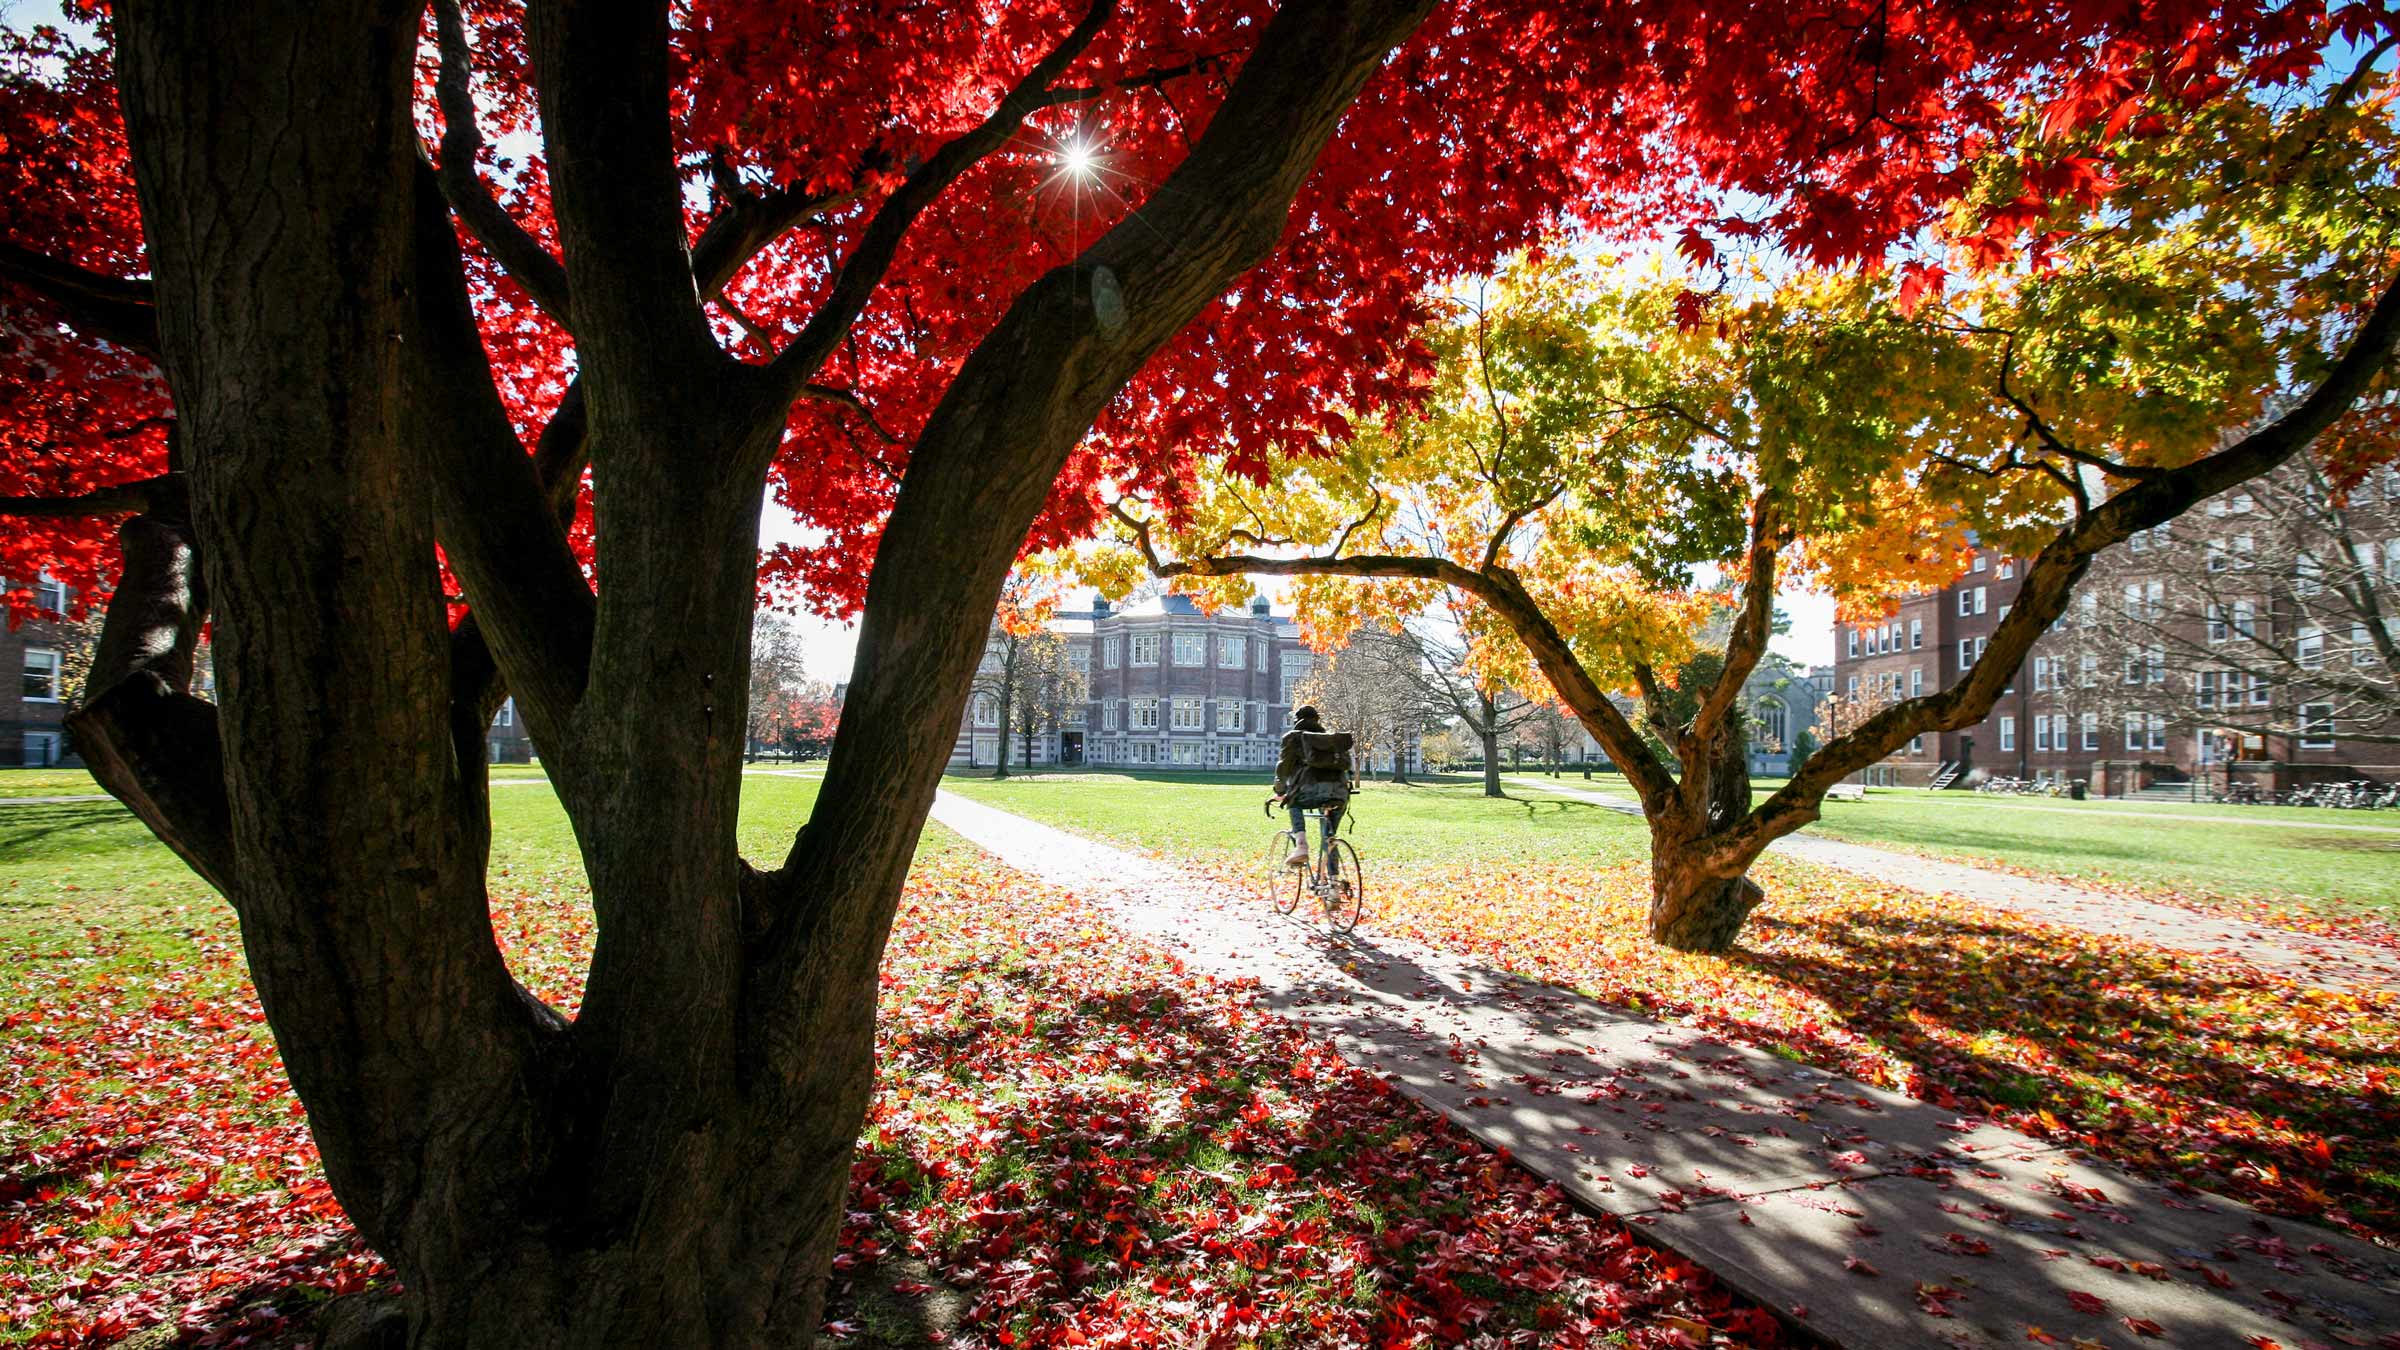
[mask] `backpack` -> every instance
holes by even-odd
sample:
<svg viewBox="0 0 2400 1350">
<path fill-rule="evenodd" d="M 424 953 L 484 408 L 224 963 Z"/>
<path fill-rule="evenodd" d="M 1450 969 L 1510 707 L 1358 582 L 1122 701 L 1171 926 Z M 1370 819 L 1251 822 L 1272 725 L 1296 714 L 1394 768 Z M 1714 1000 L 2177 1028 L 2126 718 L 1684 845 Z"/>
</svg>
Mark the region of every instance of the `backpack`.
<svg viewBox="0 0 2400 1350">
<path fill-rule="evenodd" d="M 1348 776 L 1353 737 L 1350 733 L 1307 732 L 1303 731 L 1304 763 L 1311 778 L 1321 781 L 1340 781 Z"/>
</svg>

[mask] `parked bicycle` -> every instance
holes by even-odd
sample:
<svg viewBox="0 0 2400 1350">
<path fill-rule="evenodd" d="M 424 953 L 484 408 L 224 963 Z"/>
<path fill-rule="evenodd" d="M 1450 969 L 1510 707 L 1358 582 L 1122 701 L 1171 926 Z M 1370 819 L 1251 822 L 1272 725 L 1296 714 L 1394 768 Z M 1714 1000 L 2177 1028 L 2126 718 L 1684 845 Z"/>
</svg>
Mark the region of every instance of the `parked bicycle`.
<svg viewBox="0 0 2400 1350">
<path fill-rule="evenodd" d="M 1314 911 L 1337 933 L 1350 934 L 1363 914 L 1364 884 L 1358 853 L 1347 838 L 1335 837 L 1321 849 L 1309 849 L 1306 827 L 1300 830 L 1281 829 L 1274 834 L 1262 863 L 1264 893 L 1279 914 L 1292 914 L 1304 899 L 1311 901 Z M 1290 866 L 1288 859 L 1295 848 L 1307 851 L 1306 867 Z M 1265 804 L 1266 814 L 1273 816 L 1278 806 L 1271 797 Z M 1324 811 L 1314 808 L 1305 813 L 1322 821 Z"/>
</svg>

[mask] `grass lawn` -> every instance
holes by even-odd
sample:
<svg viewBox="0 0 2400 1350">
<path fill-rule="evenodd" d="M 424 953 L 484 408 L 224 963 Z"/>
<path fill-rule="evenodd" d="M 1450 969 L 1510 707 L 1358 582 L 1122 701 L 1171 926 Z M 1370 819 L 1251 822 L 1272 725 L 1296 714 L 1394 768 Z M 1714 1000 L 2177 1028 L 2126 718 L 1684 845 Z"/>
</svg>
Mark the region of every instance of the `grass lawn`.
<svg viewBox="0 0 2400 1350">
<path fill-rule="evenodd" d="M 1592 804 L 1513 790 L 1507 799 L 1486 798 L 1478 775 L 1429 775 L 1406 785 L 1377 781 L 1366 785 L 1353 804 L 1347 832 L 1366 858 L 1385 861 L 1514 864 L 1531 858 L 1615 862 L 1647 855 L 1647 836 L 1640 821 Z M 1086 834 L 1182 856 L 1242 862 L 1265 854 L 1274 833 L 1289 826 L 1284 813 L 1261 813 L 1271 785 L 1264 775 L 1119 771 L 1015 775 L 997 782 L 986 776 L 952 775 L 943 786 L 980 801 Z"/>
<path fill-rule="evenodd" d="M 2299 901 L 2329 911 L 2367 911 L 2387 918 L 2400 917 L 2400 829 L 2379 813 L 2311 811 L 2307 808 L 2172 807 L 2154 813 L 2144 804 L 2023 804 L 1963 794 L 1870 795 L 1865 802 L 1828 803 L 1813 833 L 1965 860 L 1995 862 L 2049 875 L 2175 893 L 2194 899 L 2217 897 Z M 2217 817 L 2220 811 L 2263 823 L 2233 825 Z"/>
<path fill-rule="evenodd" d="M 1170 957 L 1124 940 L 1077 898 L 1001 870 L 939 825 L 929 826 L 884 957 L 878 1084 L 853 1171 L 826 1343 L 867 1349 L 928 1343 L 929 1331 L 963 1344 L 1318 1347 L 1511 1342 L 1655 1347 L 1774 1344 L 1773 1320 L 1616 1222 L 1577 1213 L 1552 1189 L 1253 1007 L 1248 991 L 1187 976 Z M 152 1344 L 301 1346 L 316 1305 L 391 1278 L 333 1201 L 257 1007 L 229 909 L 111 801 L 0 808 L 0 1149 L 0 1345 L 82 1346 L 174 1321 L 182 1335 Z M 545 785 L 494 791 L 493 927 L 521 980 L 560 1007 L 574 1007 L 593 934 L 565 815 Z M 816 777 L 748 776 L 740 843 L 754 861 L 778 860 L 819 787 Z"/>
<path fill-rule="evenodd" d="M 1360 800 L 1370 930 L 1412 938 L 1654 1015 L 1688 1019 L 1779 1053 L 1945 1104 L 1988 1111 L 2021 1129 L 2282 1212 L 2341 1224 L 2388 1241 L 2400 1240 L 2400 998 L 2368 991 L 2318 990 L 2231 963 L 2087 934 L 1774 857 L 1756 872 L 1770 894 L 1732 957 L 1684 956 L 1646 941 L 1646 836 L 1639 820 L 1593 807 L 1573 812 L 1512 784 L 1521 801 L 1485 800 L 1473 780 L 1406 787 L 1374 784 Z M 1146 845 L 1245 886 L 1259 869 L 1256 780 L 1084 774 L 949 782 L 951 790 L 1076 831 Z M 2259 829 L 2231 840 L 2255 852 L 2280 831 Z"/>
<path fill-rule="evenodd" d="M 1904 788 L 1870 788 L 1863 802 L 1828 802 L 1809 832 L 1856 842 L 2200 903 L 2227 902 L 2260 917 L 2400 920 L 2400 815 L 2312 808 L 2021 798 Z M 1576 774 L 1538 781 L 1633 796 L 1618 775 L 1600 773 L 1588 785 Z M 1754 780 L 1755 799 L 1763 801 L 1782 781 Z M 1510 785 L 1511 792 L 1532 796 L 1530 776 Z"/>
<path fill-rule="evenodd" d="M 76 768 L 29 769 L 0 769 L 0 798 L 80 795 L 99 794 L 102 790 L 86 770 Z"/>
</svg>

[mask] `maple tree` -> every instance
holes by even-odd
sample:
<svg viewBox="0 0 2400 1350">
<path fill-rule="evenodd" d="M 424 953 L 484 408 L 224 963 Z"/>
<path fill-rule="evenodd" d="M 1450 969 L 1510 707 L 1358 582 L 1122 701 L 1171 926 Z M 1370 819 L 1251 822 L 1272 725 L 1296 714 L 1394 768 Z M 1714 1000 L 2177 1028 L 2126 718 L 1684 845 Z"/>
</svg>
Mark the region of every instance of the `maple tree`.
<svg viewBox="0 0 2400 1350">
<path fill-rule="evenodd" d="M 1953 197 L 2006 92 L 2073 47 L 2076 96 L 2110 108 L 2137 75 L 2202 89 L 2222 48 L 2309 55 L 2317 17 L 2308 7 L 2053 3 L 2022 16 L 1959 0 L 1893 13 L 1881 3 L 1438 6 L 1433 0 L 965 5 L 345 1 L 200 7 L 142 1 L 72 9 L 93 34 L 10 33 L 0 103 L 0 513 L 0 575 L 50 574 L 109 603 L 75 742 L 102 782 L 235 905 L 260 999 L 341 1205 L 400 1276 L 414 1345 L 776 1344 L 813 1335 L 871 1075 L 876 962 L 1009 565 L 1024 547 L 1073 539 L 1099 519 L 1098 482 L 1175 482 L 1201 442 L 1243 467 L 1414 386 L 1420 277 L 1484 270 L 1561 219 L 1631 228 L 1690 218 L 1707 183 L 1786 203 L 1751 229 L 1825 259 L 1871 252 Z M 751 615 L 762 579 L 860 621 L 859 655 L 821 799 L 779 863 L 754 867 L 735 847 Z M 481 734 L 500 698 L 513 697 L 582 842 L 598 939 L 573 1013 L 529 991 L 492 935 Z M 760 561 L 758 517 L 770 492 L 814 533 Z M 212 632 L 218 699 L 191 693 L 195 643 Z"/>
<path fill-rule="evenodd" d="M 1763 258 L 1724 259 L 1696 232 L 1670 257 L 1626 258 L 1566 245 L 1528 252 L 1490 280 L 1451 289 L 1423 338 L 1438 360 L 1419 407 L 1386 410 L 1325 447 L 1296 447 L 1255 478 L 1234 465 L 1196 484 L 1129 492 L 1112 505 L 1138 566 L 1231 599 L 1256 574 L 1296 576 L 1304 614 L 1320 632 L 1418 610 L 1447 589 L 1481 602 L 1467 631 L 1495 677 L 1553 688 L 1639 792 L 1653 833 L 1653 938 L 1693 951 L 1728 948 L 1763 894 L 1745 873 L 1772 840 L 1815 820 L 1825 789 L 1924 733 L 1975 724 L 1985 716 L 2099 552 L 2277 466 L 2322 437 L 2352 479 L 2396 453 L 2389 360 L 2400 328 L 2400 198 L 2389 169 L 2398 136 L 2380 42 L 2328 71 L 2228 52 L 2207 95 L 2138 85 L 2096 126 L 2065 97 L 2019 103 L 2016 136 L 1964 168 L 1974 184 L 1948 218 L 1883 268 L 1844 271 Z M 1964 570 L 1975 540 L 2029 560 L 2020 595 L 1966 679 L 1918 698 L 1887 690 L 1849 712 L 1784 786 L 1752 807 L 1740 690 L 1765 653 L 1779 584 L 1827 590 L 1851 619 L 1887 612 L 1896 594 L 1942 586 Z M 1695 664 L 1696 632 L 1729 616 L 1723 647 Z M 2054 172 L 2030 163 L 2033 148 L 2065 142 L 2076 151 Z M 1611 697 L 1638 694 L 1639 723 Z M 1100 559 L 1097 577 L 1132 565 Z"/>
</svg>

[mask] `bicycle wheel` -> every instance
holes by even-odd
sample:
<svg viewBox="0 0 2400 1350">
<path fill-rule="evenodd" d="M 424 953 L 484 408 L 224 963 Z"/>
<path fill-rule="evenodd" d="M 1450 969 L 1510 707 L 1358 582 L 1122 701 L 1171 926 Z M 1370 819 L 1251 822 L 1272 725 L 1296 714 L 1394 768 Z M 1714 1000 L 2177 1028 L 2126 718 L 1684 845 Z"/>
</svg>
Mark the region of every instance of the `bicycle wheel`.
<svg viewBox="0 0 2400 1350">
<path fill-rule="evenodd" d="M 1279 831 L 1273 837 L 1262 865 L 1262 894 L 1280 915 L 1293 913 L 1307 882 L 1307 869 L 1290 867 L 1286 861 L 1294 845 L 1292 832 Z"/>
<path fill-rule="evenodd" d="M 1353 930 L 1363 913 L 1364 889 L 1363 875 L 1357 852 L 1348 839 L 1336 839 L 1333 848 L 1334 865 L 1331 874 L 1324 878 L 1325 888 L 1320 900 L 1325 920 L 1337 933 L 1347 934 Z"/>
</svg>

